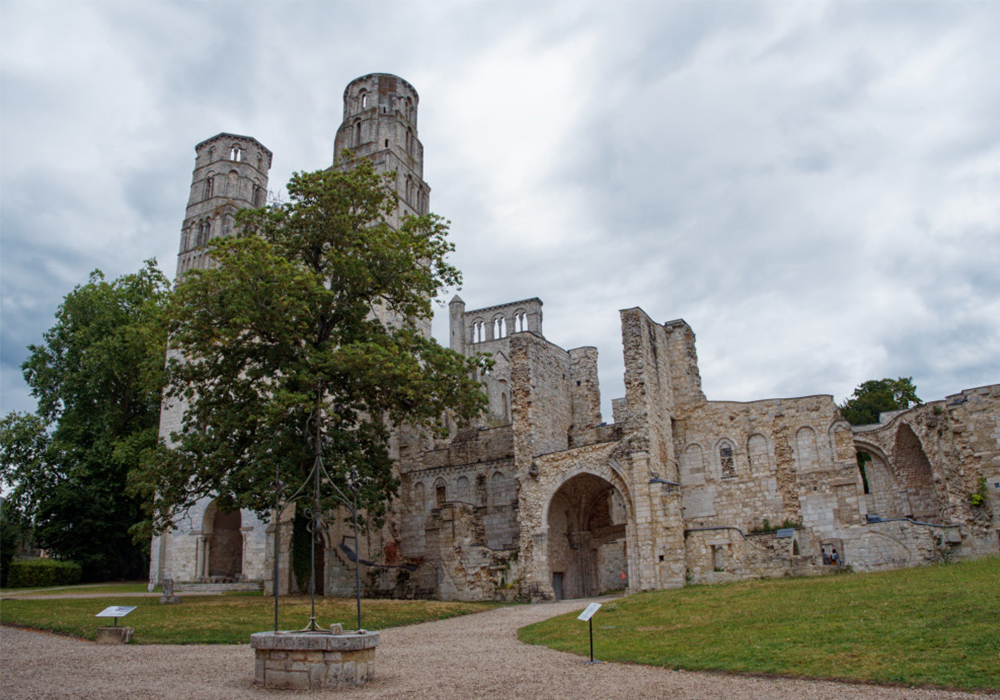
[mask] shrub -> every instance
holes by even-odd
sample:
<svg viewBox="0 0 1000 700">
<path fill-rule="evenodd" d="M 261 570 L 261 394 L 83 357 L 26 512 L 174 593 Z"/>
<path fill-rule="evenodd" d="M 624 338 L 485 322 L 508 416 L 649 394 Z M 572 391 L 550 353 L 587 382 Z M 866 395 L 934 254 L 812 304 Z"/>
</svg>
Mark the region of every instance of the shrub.
<svg viewBox="0 0 1000 700">
<path fill-rule="evenodd" d="M 980 477 L 977 481 L 977 489 L 969 495 L 969 502 L 973 507 L 980 508 L 986 506 L 988 497 L 987 482 L 984 477 Z"/>
<path fill-rule="evenodd" d="M 8 586 L 12 588 L 23 587 L 39 587 L 78 584 L 81 578 L 81 566 L 75 562 L 46 559 L 24 559 L 11 562 L 8 577 Z"/>
</svg>

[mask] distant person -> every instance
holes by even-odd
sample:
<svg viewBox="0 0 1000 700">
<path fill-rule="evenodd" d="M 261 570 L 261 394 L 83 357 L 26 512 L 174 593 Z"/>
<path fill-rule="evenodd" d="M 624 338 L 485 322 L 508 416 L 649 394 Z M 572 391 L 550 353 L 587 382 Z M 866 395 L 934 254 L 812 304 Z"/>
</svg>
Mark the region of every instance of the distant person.
<svg viewBox="0 0 1000 700">
<path fill-rule="evenodd" d="M 836 549 L 837 548 L 833 548 L 831 556 L 831 562 L 835 565 L 839 566 L 841 562 L 840 561 L 840 557 Z"/>
</svg>

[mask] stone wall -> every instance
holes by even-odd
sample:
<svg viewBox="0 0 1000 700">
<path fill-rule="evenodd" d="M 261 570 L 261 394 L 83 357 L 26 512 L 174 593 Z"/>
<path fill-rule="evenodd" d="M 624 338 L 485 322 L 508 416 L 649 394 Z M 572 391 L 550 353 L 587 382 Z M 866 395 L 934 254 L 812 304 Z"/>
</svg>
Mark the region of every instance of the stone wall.
<svg viewBox="0 0 1000 700">
<path fill-rule="evenodd" d="M 962 542 L 951 556 L 979 556 L 1000 551 L 1000 384 L 973 388 L 912 409 L 883 414 L 879 424 L 854 428 L 854 441 L 857 451 L 871 456 L 865 464 L 868 492 L 861 495 L 866 515 L 883 518 L 906 517 L 941 525 L 961 524 Z M 980 482 L 985 486 L 986 502 L 978 507 L 972 504 L 971 495 L 980 490 Z"/>
<path fill-rule="evenodd" d="M 835 509 L 843 509 L 839 516 L 859 521 L 856 494 L 859 479 L 848 429 L 830 396 L 776 399 L 747 403 L 729 402 L 706 402 L 683 409 L 675 427 L 675 445 L 680 458 L 680 479 L 683 489 L 685 526 L 732 526 L 748 532 L 767 525 L 778 526 L 785 522 L 829 527 Z M 853 516 L 847 502 L 853 498 Z"/>
<path fill-rule="evenodd" d="M 769 578 L 789 575 L 806 576 L 834 573 L 837 568 L 823 565 L 819 545 L 806 530 L 800 529 L 783 533 L 788 536 L 778 538 L 776 533 L 747 535 L 737 528 L 721 527 L 705 529 L 690 529 L 685 534 L 688 582 L 698 584 L 713 584 L 753 578 Z"/>
</svg>

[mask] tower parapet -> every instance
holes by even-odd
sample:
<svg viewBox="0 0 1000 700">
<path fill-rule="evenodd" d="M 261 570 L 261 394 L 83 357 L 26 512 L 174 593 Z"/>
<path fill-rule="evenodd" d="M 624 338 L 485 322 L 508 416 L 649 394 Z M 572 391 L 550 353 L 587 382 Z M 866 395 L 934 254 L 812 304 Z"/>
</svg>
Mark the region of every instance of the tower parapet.
<svg viewBox="0 0 1000 700">
<path fill-rule="evenodd" d="M 207 268 L 211 263 L 204 245 L 212 238 L 230 235 L 234 229 L 234 215 L 239 209 L 263 206 L 266 202 L 268 174 L 272 161 L 272 152 L 253 137 L 221 133 L 196 145 L 196 158 L 188 204 L 182 228 L 177 270 L 178 277 L 191 268 Z"/>
</svg>

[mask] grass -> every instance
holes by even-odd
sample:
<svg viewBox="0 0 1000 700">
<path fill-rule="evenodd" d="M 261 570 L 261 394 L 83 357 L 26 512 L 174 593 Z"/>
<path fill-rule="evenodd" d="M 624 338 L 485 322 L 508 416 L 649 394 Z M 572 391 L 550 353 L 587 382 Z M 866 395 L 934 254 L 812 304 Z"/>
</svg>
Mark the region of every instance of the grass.
<svg viewBox="0 0 1000 700">
<path fill-rule="evenodd" d="M 959 688 L 969 690 L 1000 689 L 1000 557 L 889 572 L 806 579 L 782 579 L 713 586 L 695 586 L 673 591 L 640 594 L 606 604 L 593 618 L 595 659 L 639 663 L 680 669 L 837 679 L 864 682 Z M 583 655 L 588 652 L 588 626 L 573 613 L 522 628 L 518 633 L 521 640 Z"/>
<path fill-rule="evenodd" d="M 135 628 L 133 642 L 141 644 L 224 644 L 249 643 L 251 633 L 274 630 L 274 599 L 257 593 L 242 593 L 213 596 L 187 596 L 179 604 L 161 605 L 158 598 L 119 598 L 32 600 L 4 599 L 0 607 L 0 623 L 56 632 L 93 640 L 98 626 L 114 623 L 110 620 L 95 618 L 95 614 L 112 605 L 137 606 L 135 610 L 118 623 Z M 427 601 L 362 600 L 362 623 L 366 629 L 378 629 L 440 619 L 487 610 L 496 607 L 496 603 L 471 603 Z M 356 627 L 356 604 L 354 599 L 318 597 L 317 602 L 317 622 L 325 627 L 340 621 L 346 630 Z M 299 629 L 306 626 L 310 617 L 310 598 L 297 596 L 280 599 L 280 629 Z"/>
</svg>

